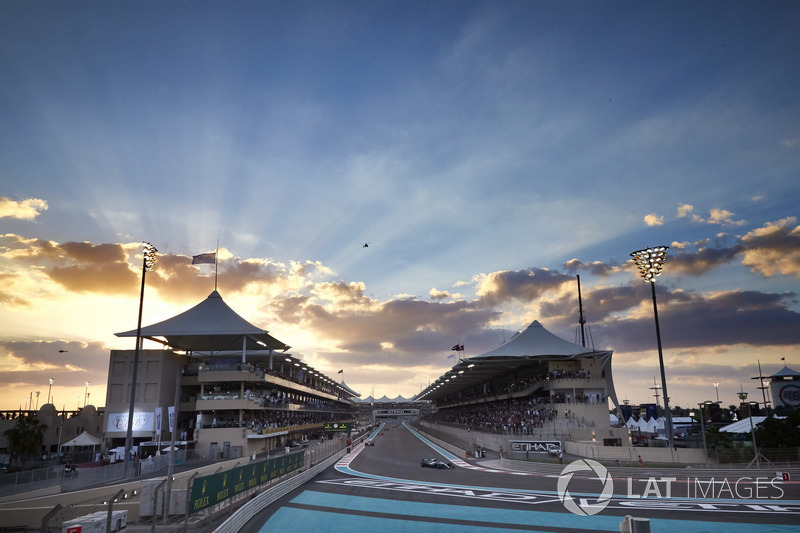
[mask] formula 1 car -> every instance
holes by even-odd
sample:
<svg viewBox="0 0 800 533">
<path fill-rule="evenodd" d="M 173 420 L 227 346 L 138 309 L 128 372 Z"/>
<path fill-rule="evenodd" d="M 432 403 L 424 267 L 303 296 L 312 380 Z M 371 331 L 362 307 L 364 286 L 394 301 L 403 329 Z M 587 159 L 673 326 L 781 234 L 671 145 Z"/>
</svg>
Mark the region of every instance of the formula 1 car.
<svg viewBox="0 0 800 533">
<path fill-rule="evenodd" d="M 452 463 L 441 461 L 437 459 L 433 458 L 429 458 L 425 459 L 422 459 L 421 464 L 422 467 L 426 467 L 438 469 L 452 469 L 455 467 Z"/>
</svg>

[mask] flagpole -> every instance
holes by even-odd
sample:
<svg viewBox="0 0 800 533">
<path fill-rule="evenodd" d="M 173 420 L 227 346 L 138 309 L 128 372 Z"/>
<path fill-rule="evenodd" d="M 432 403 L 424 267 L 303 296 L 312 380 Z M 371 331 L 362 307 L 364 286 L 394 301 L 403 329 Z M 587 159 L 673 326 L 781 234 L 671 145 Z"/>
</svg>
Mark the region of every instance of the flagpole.
<svg viewBox="0 0 800 533">
<path fill-rule="evenodd" d="M 215 251 L 215 291 L 217 290 L 218 274 L 218 257 L 219 241 L 217 241 L 217 247 Z"/>
</svg>

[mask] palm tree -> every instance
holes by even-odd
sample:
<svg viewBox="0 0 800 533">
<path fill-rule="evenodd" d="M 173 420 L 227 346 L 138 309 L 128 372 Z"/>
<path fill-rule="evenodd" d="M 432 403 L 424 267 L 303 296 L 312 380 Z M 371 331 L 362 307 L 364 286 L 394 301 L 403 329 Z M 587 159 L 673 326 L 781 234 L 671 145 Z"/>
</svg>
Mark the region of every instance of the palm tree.
<svg viewBox="0 0 800 533">
<path fill-rule="evenodd" d="M 39 453 L 41 449 L 44 439 L 44 433 L 47 428 L 47 424 L 42 424 L 34 414 L 30 416 L 20 416 L 17 420 L 16 425 L 10 429 L 6 430 L 3 434 L 8 440 L 8 447 L 11 462 L 19 458 L 24 465 L 25 460 Z"/>
<path fill-rule="evenodd" d="M 720 448 L 727 449 L 732 447 L 732 443 L 729 437 L 726 433 L 720 431 L 720 427 L 712 426 L 706 428 L 706 438 L 707 446 L 709 450 Z"/>
</svg>

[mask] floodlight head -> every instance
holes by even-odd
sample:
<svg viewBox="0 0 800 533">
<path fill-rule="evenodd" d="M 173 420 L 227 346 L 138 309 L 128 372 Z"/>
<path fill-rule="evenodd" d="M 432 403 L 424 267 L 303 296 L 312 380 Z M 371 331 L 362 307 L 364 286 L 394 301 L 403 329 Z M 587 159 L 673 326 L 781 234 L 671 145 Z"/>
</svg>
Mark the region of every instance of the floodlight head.
<svg viewBox="0 0 800 533">
<path fill-rule="evenodd" d="M 153 271 L 156 261 L 157 253 L 157 249 L 153 245 L 148 242 L 143 242 L 144 256 L 144 265 L 146 271 Z"/>
<path fill-rule="evenodd" d="M 637 266 L 641 275 L 646 282 L 654 283 L 657 276 L 661 274 L 666 257 L 668 246 L 657 246 L 633 252 L 630 254 Z"/>
</svg>

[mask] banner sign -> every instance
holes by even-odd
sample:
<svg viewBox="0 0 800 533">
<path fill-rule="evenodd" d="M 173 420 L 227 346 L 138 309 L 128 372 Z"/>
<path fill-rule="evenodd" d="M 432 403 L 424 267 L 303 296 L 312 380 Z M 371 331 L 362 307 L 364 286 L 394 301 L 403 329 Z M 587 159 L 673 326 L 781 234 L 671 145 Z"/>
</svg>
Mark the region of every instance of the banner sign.
<svg viewBox="0 0 800 533">
<path fill-rule="evenodd" d="M 169 432 L 172 433 L 173 431 L 174 424 L 175 410 L 175 406 L 169 406 L 168 409 L 168 416 Z"/>
<path fill-rule="evenodd" d="M 190 514 L 218 504 L 235 495 L 303 467 L 304 461 L 304 451 L 290 454 L 235 468 L 228 471 L 196 478 L 192 484 L 189 507 Z"/>
<path fill-rule="evenodd" d="M 137 412 L 134 413 L 132 428 L 134 432 L 139 431 L 146 431 L 150 432 L 154 431 L 154 412 Z M 127 432 L 128 418 L 128 412 L 122 413 L 110 413 L 106 415 L 107 423 L 107 432 Z"/>
<path fill-rule="evenodd" d="M 337 423 L 335 422 L 327 422 L 329 423 L 324 423 L 323 427 L 323 431 L 330 432 L 350 432 L 351 426 L 351 422 L 341 422 Z"/>
<path fill-rule="evenodd" d="M 158 406 L 160 407 L 156 407 L 155 412 L 155 427 L 156 427 L 155 431 L 159 434 L 161 433 L 162 427 L 162 407 Z"/>
<path fill-rule="evenodd" d="M 517 452 L 523 452 L 546 453 L 558 450 L 562 447 L 560 441 L 510 441 L 511 450 Z"/>
</svg>

